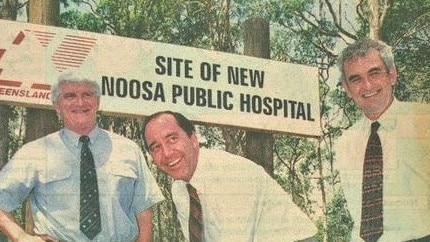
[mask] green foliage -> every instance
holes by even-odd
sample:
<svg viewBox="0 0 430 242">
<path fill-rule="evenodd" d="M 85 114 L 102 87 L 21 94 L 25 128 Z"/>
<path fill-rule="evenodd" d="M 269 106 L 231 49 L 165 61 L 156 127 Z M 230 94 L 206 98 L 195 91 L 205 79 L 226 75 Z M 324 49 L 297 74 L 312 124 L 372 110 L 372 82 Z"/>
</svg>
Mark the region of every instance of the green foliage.
<svg viewBox="0 0 430 242">
<path fill-rule="evenodd" d="M 313 214 L 314 210 L 313 206 L 315 202 L 310 197 L 314 189 L 313 184 L 312 177 L 311 177 L 318 165 L 317 162 L 317 157 L 315 151 L 315 142 L 307 138 L 276 135 L 275 140 L 274 151 L 276 155 L 275 160 L 275 178 L 282 187 L 291 194 L 294 202 L 309 215 Z"/>
<path fill-rule="evenodd" d="M 418 0 L 420 1 L 394 1 L 392 7 L 388 13 L 382 29 L 382 39 L 389 43 L 393 46 L 396 59 L 396 64 L 398 71 L 399 77 L 395 92 L 396 97 L 401 100 L 408 101 L 423 102 L 430 103 L 430 61 L 428 57 L 430 54 L 430 5 L 429 1 Z"/>
<path fill-rule="evenodd" d="M 233 27 L 231 33 L 229 26 L 222 26 L 222 22 L 217 22 L 222 13 L 222 1 L 218 1 L 162 0 L 158 1 L 144 0 L 129 0 L 125 1 L 107 0 L 100 0 L 90 13 L 80 13 L 74 10 L 69 10 L 62 14 L 63 25 L 72 28 L 80 29 L 129 37 L 156 41 L 175 44 L 206 48 L 213 48 L 215 37 L 213 31 L 217 28 L 223 27 L 231 36 L 231 46 L 235 40 L 237 35 Z M 73 1 L 84 6 L 87 1 L 79 0 Z M 216 49 L 226 49 L 225 47 L 216 46 Z M 228 47 L 227 49 L 232 49 L 233 47 Z"/>
<path fill-rule="evenodd" d="M 172 197 L 170 188 L 172 180 L 165 174 L 161 173 L 157 173 L 154 166 L 151 167 L 156 177 L 157 182 L 166 200 L 156 205 L 156 209 L 154 210 L 153 223 L 154 228 L 153 241 L 168 242 L 178 242 L 185 241 L 177 216 Z"/>
<path fill-rule="evenodd" d="M 82 13 L 77 10 L 70 10 L 70 11 L 63 13 L 61 13 L 61 19 L 60 17 L 61 25 L 68 28 L 82 30 L 95 32 L 102 33 L 106 30 L 107 27 L 105 23 L 101 22 L 97 17 L 92 14 L 88 13 Z"/>
<path fill-rule="evenodd" d="M 10 112 L 9 131 L 8 136 L 9 134 L 9 145 L 8 150 L 9 148 L 8 156 L 9 158 L 13 156 L 18 149 L 22 146 L 24 138 L 24 134 L 23 132 L 24 128 L 23 125 L 24 111 L 25 109 L 20 107 L 16 107 L 12 106 Z"/>
<path fill-rule="evenodd" d="M 272 59 L 294 63 L 317 66 L 320 62 L 328 53 L 317 47 L 314 43 L 320 43 L 325 45 L 329 48 L 333 47 L 335 43 L 330 37 L 337 36 L 336 30 L 333 24 L 325 19 L 318 20 L 313 23 L 309 22 L 303 21 L 304 16 L 309 15 L 314 7 L 314 1 L 304 0 L 298 0 L 294 1 L 286 0 L 282 1 L 270 0 L 264 1 L 254 0 L 252 1 L 236 1 L 239 14 L 243 18 L 248 18 L 252 16 L 260 16 L 268 20 L 271 24 L 272 37 L 271 42 L 271 53 Z M 326 35 L 321 34 L 326 32 Z"/>
<path fill-rule="evenodd" d="M 222 135 L 222 132 L 219 128 L 211 126 L 205 125 L 198 125 L 197 128 L 198 132 L 201 136 L 200 140 L 201 146 L 208 148 L 212 148 L 223 147 L 225 146 L 225 142 Z"/>
<path fill-rule="evenodd" d="M 362 115 L 362 114 L 359 108 L 355 105 L 351 99 L 347 97 L 341 87 L 337 87 L 331 91 L 328 97 L 327 97 L 332 104 L 333 102 L 333 105 L 337 106 L 342 113 L 338 114 L 341 118 L 338 124 L 337 123 L 338 127 L 345 129 L 348 128 L 354 124 Z M 330 115 L 335 115 L 337 114 L 333 114 L 334 110 L 329 110 L 331 111 Z"/>
<path fill-rule="evenodd" d="M 326 233 L 326 242 L 350 241 L 352 226 L 353 228 L 353 222 L 351 217 L 347 209 L 346 205 L 346 201 L 344 197 L 342 192 L 338 190 L 335 192 L 334 196 L 327 206 L 326 227 L 324 225 L 323 218 L 318 219 L 317 223 L 318 231 L 319 231 L 317 237 L 319 241 L 322 241 L 325 236 L 323 233 Z"/>
<path fill-rule="evenodd" d="M 416 0 L 414 1 L 391 1 L 389 10 L 386 15 L 383 23 L 381 27 L 381 39 L 393 47 L 399 77 L 396 85 L 395 94 L 398 100 L 429 103 L 430 99 L 430 80 L 429 76 L 430 70 L 430 61 L 427 57 L 429 56 L 430 42 L 429 36 L 430 26 L 430 2 L 427 0 Z M 362 18 L 358 21 L 360 25 L 357 36 L 367 36 L 369 31 L 369 25 L 366 20 Z"/>
</svg>

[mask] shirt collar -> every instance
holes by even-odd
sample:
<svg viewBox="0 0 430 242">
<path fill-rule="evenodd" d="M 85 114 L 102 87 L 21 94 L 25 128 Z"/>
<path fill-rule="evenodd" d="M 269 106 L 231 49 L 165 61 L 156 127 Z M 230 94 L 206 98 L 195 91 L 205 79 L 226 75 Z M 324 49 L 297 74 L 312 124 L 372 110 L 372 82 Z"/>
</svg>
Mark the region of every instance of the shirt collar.
<svg viewBox="0 0 430 242">
<path fill-rule="evenodd" d="M 394 99 L 390 106 L 388 108 L 376 121 L 378 121 L 381 125 L 379 130 L 391 130 L 395 129 L 397 121 L 396 119 L 396 115 L 399 104 L 399 101 L 396 99 Z M 373 121 L 369 119 L 364 116 L 361 123 L 361 128 L 367 130 L 370 132 L 370 126 Z"/>
<path fill-rule="evenodd" d="M 79 146 L 79 138 L 82 136 L 69 129 L 65 128 L 63 128 L 61 132 L 61 134 L 64 138 L 65 141 L 74 146 L 77 147 Z M 97 125 L 88 135 L 88 136 L 90 139 L 90 144 L 93 144 L 100 135 L 101 131 L 101 130 Z"/>
<path fill-rule="evenodd" d="M 199 148 L 199 152 L 197 165 L 192 177 L 188 183 L 190 184 L 200 192 L 204 190 L 205 172 L 204 173 L 205 168 L 204 167 L 206 163 L 203 161 L 207 160 L 201 155 L 205 156 L 205 149 L 203 148 Z M 188 182 L 183 181 L 185 186 L 185 184 Z"/>
</svg>

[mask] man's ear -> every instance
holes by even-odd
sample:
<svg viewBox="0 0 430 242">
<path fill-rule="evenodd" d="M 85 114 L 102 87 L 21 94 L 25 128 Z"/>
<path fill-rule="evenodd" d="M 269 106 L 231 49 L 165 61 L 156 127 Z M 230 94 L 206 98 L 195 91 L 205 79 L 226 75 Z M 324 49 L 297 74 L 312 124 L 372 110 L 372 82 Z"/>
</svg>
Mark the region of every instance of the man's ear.
<svg viewBox="0 0 430 242">
<path fill-rule="evenodd" d="M 193 147 L 198 148 L 199 146 L 199 142 L 197 137 L 196 132 L 193 132 L 190 137 Z"/>
<path fill-rule="evenodd" d="M 100 96 L 98 96 L 97 99 L 97 110 L 100 110 L 101 101 L 100 100 Z"/>
<path fill-rule="evenodd" d="M 392 87 L 393 86 L 396 84 L 397 80 L 397 70 L 395 65 L 393 63 L 393 65 L 389 70 L 389 76 Z"/>
</svg>

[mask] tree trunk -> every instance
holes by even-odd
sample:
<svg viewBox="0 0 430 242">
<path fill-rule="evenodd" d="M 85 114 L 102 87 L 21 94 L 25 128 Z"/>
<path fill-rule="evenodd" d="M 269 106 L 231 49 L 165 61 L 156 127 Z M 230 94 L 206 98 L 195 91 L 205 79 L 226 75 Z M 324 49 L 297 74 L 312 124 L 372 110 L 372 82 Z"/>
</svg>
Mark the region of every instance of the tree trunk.
<svg viewBox="0 0 430 242">
<path fill-rule="evenodd" d="M 390 6 L 389 1 L 390 0 L 369 0 L 368 3 L 369 17 L 368 15 L 369 27 L 369 38 L 376 40 L 379 40 L 381 37 L 381 28 L 387 12 Z"/>
<path fill-rule="evenodd" d="M 9 146 L 9 122 L 11 110 L 11 107 L 7 105 L 0 105 L 0 169 L 6 164 L 8 160 Z M 0 241 L 7 241 L 7 239 L 5 235 L 0 231 Z"/>
<path fill-rule="evenodd" d="M 244 54 L 246 55 L 263 58 L 270 59 L 270 37 L 269 24 L 266 20 L 259 18 L 248 19 L 244 24 Z M 246 144 L 244 152 L 246 157 L 260 165 L 273 177 L 274 166 L 273 157 L 273 150 L 274 140 L 272 134 L 252 131 L 247 131 L 245 136 Z"/>
<path fill-rule="evenodd" d="M 53 132 L 57 131 L 59 128 L 59 123 L 55 111 L 51 110 L 38 109 L 32 108 L 27 108 L 26 121 L 26 129 L 25 133 L 26 133 L 24 142 L 26 143 L 37 139 Z"/>
<path fill-rule="evenodd" d="M 243 146 L 241 141 L 241 137 L 243 133 L 243 131 L 237 129 L 227 128 L 222 128 L 221 131 L 222 131 L 222 135 L 224 139 L 225 143 L 225 151 L 229 152 L 230 153 L 239 155 L 243 155 L 242 149 L 241 149 Z"/>
<path fill-rule="evenodd" d="M 10 138 L 9 133 L 9 124 L 11 112 L 11 107 L 8 105 L 0 105 L 0 169 L 7 163 L 8 159 Z M 3 5 L 0 11 L 0 19 L 16 20 L 17 12 L 18 0 L 3 0 Z M 0 241 L 7 241 L 7 239 L 0 231 Z"/>
<path fill-rule="evenodd" d="M 26 118 L 26 132 L 25 143 L 36 139 L 58 130 L 59 126 L 56 114 L 53 110 L 45 110 L 33 108 L 28 108 Z M 60 1 L 56 0 L 29 0 L 28 4 L 29 8 L 28 15 L 28 19 L 30 23 L 58 26 L 59 22 L 60 5 Z M 25 222 L 25 230 L 30 233 L 33 232 L 34 225 L 31 214 L 29 203 L 26 203 Z"/>
<path fill-rule="evenodd" d="M 8 161 L 9 145 L 9 124 L 11 112 L 11 107 L 8 105 L 0 105 L 0 169 Z M 16 20 L 17 16 L 17 12 L 18 0 L 3 0 L 3 5 L 0 11 L 0 19 Z"/>
<path fill-rule="evenodd" d="M 9 146 L 9 122 L 11 110 L 10 106 L 4 105 L 0 105 L 0 170 L 8 160 Z"/>
<path fill-rule="evenodd" d="M 1 2 L 3 2 L 3 5 L 1 9 L 0 10 L 0 19 L 16 20 L 17 16 L 18 4 L 18 0 L 2 0 L 4 1 L 0 1 Z"/>
<path fill-rule="evenodd" d="M 28 16 L 28 21 L 32 23 L 39 24 L 54 26 L 58 26 L 60 22 L 60 1 L 56 0 L 28 0 L 29 11 Z"/>
<path fill-rule="evenodd" d="M 379 18 L 379 1 L 377 0 L 371 0 L 368 2 L 369 6 L 369 38 L 374 39 L 379 39 L 379 32 L 380 27 Z"/>
</svg>

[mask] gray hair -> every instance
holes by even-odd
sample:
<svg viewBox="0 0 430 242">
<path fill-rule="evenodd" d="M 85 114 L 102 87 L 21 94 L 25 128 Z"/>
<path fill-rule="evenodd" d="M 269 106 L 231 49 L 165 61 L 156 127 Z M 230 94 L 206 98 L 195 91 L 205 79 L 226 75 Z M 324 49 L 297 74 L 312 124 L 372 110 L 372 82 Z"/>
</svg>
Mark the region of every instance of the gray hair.
<svg viewBox="0 0 430 242">
<path fill-rule="evenodd" d="M 87 84 L 91 85 L 95 94 L 99 97 L 101 96 L 101 89 L 98 83 L 97 82 L 86 77 L 81 76 L 75 73 L 69 72 L 62 74 L 58 77 L 57 82 L 58 83 L 53 84 L 51 88 L 51 100 L 53 103 L 57 101 L 58 97 L 62 94 L 61 91 L 61 85 L 64 83 L 80 83 Z"/>
<path fill-rule="evenodd" d="M 364 57 L 371 50 L 377 50 L 381 59 L 383 61 L 387 71 L 394 66 L 394 56 L 392 52 L 392 48 L 382 41 L 374 40 L 368 38 L 364 38 L 358 40 L 354 43 L 346 47 L 341 53 L 338 59 L 338 67 L 341 74 L 340 78 L 340 82 L 344 81 L 346 77 L 344 71 L 344 63 L 349 60 L 359 57 Z"/>
</svg>

